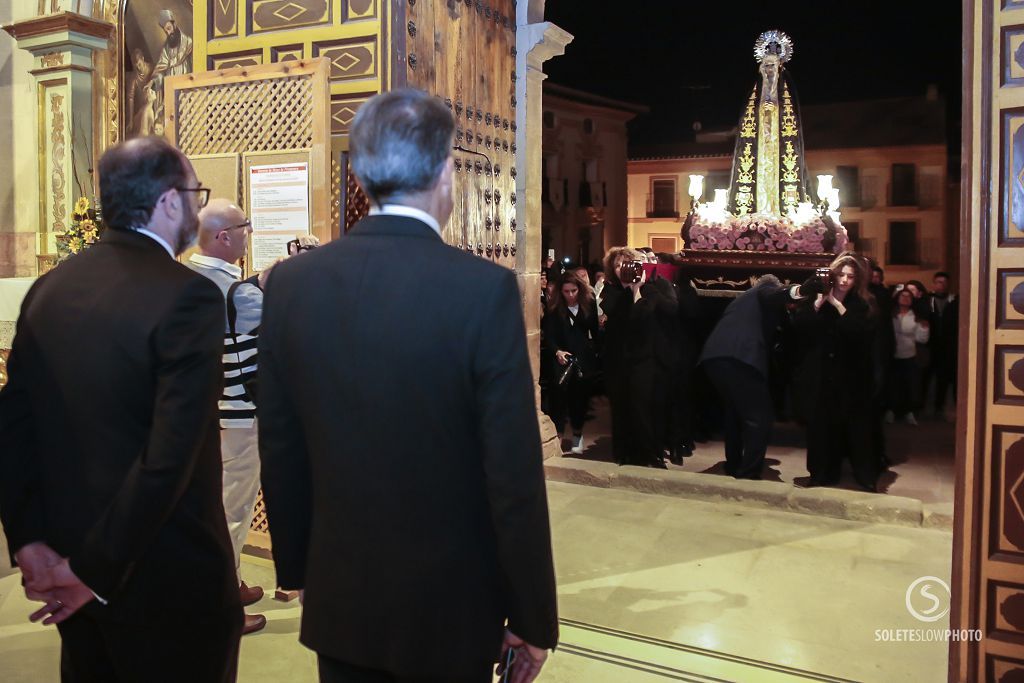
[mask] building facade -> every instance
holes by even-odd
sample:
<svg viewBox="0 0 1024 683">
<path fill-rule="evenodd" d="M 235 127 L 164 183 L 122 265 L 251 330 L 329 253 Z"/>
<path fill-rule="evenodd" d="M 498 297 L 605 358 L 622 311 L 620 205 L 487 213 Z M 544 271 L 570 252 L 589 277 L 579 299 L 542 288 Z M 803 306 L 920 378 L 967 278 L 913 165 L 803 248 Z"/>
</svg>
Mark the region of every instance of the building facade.
<svg viewBox="0 0 1024 683">
<path fill-rule="evenodd" d="M 544 255 L 553 249 L 557 259 L 587 264 L 599 261 L 609 247 L 627 243 L 627 122 L 647 108 L 544 82 L 542 190 L 542 246 Z"/>
</svg>

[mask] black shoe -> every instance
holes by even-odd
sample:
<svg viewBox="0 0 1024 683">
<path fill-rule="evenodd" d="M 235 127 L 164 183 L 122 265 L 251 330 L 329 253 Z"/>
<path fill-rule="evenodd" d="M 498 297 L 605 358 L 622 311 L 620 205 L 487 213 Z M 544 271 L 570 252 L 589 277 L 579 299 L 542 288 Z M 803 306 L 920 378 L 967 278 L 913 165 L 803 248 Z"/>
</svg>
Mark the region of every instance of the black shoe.
<svg viewBox="0 0 1024 683">
<path fill-rule="evenodd" d="M 683 466 L 683 461 L 679 451 L 672 451 L 669 455 L 669 461 L 674 465 L 679 466 Z"/>
<path fill-rule="evenodd" d="M 663 460 L 659 458 L 652 461 L 649 466 L 657 469 L 661 469 L 666 470 L 668 469 Z"/>
<path fill-rule="evenodd" d="M 867 492 L 872 493 L 878 493 L 877 484 L 875 483 L 868 483 L 858 482 L 859 487 Z"/>
</svg>

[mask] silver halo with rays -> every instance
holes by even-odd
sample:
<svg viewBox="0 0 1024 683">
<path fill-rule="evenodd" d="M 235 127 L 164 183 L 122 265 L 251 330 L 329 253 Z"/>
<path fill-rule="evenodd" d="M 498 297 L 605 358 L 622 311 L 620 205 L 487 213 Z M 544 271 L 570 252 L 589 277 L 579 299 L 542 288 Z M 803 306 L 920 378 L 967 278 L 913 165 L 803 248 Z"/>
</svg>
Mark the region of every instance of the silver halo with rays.
<svg viewBox="0 0 1024 683">
<path fill-rule="evenodd" d="M 766 55 L 770 52 L 769 48 L 773 45 L 779 45 L 778 51 L 779 61 L 783 63 L 788 62 L 792 57 L 794 51 L 793 40 L 785 33 L 778 30 L 769 30 L 761 34 L 755 43 L 754 48 L 754 55 L 757 62 L 761 63 Z"/>
</svg>

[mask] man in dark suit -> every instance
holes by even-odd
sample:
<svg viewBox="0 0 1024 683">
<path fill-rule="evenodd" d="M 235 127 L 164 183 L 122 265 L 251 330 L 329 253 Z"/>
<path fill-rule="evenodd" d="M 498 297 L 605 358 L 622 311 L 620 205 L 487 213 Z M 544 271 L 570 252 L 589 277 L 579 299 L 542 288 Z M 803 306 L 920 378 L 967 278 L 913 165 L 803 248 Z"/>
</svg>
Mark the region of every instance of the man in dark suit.
<svg viewBox="0 0 1024 683">
<path fill-rule="evenodd" d="M 222 502 L 217 406 L 222 378 L 223 297 L 213 283 L 174 260 L 195 239 L 198 210 L 209 194 L 199 184 L 187 158 L 161 138 L 137 138 L 109 149 L 99 162 L 100 193 L 108 227 L 99 243 L 38 279 L 23 302 L 9 363 L 9 383 L 0 394 L 0 517 L 30 597 L 47 601 L 32 618 L 58 624 L 62 639 L 61 666 L 63 681 L 121 681 L 164 680 L 217 682 L 234 680 L 242 613 Z"/>
<path fill-rule="evenodd" d="M 540 439 L 518 286 L 513 272 L 444 244 L 439 232 L 452 211 L 453 119 L 440 100 L 411 89 L 376 95 L 359 109 L 350 137 L 353 169 L 375 208 L 343 238 L 276 267 L 268 279 L 260 343 L 260 399 L 258 415 L 264 490 L 278 582 L 282 588 L 305 590 L 300 641 L 318 653 L 321 681 L 490 681 L 493 664 L 507 647 L 517 650 L 513 681 L 532 681 L 557 639 L 556 600 Z"/>
<path fill-rule="evenodd" d="M 760 479 L 774 420 L 774 413 L 769 385 L 769 353 L 782 315 L 788 302 L 824 291 L 824 284 L 816 278 L 809 279 L 801 286 L 783 287 L 775 276 L 767 275 L 759 279 L 752 288 L 743 293 L 728 306 L 706 342 L 699 361 L 723 401 L 726 463 L 726 472 L 738 479 Z"/>
</svg>

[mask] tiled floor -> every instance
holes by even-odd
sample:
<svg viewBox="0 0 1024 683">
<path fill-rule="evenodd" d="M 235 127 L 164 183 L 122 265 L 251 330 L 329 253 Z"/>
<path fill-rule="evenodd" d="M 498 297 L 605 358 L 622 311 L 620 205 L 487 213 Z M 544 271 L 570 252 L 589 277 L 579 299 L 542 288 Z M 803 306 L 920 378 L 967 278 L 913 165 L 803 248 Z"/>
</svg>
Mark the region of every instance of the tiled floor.
<svg viewBox="0 0 1024 683">
<path fill-rule="evenodd" d="M 540 680 L 549 683 L 645 683 L 649 681 L 735 681 L 739 682 L 829 680 L 933 682 L 945 679 L 946 645 L 940 642 L 879 642 L 876 629 L 947 628 L 948 618 L 929 625 L 916 621 L 904 607 L 908 586 L 921 575 L 950 580 L 951 537 L 947 532 L 870 524 L 650 495 L 548 482 L 564 646 L 553 655 Z M 26 623 L 30 606 L 21 593 L 15 573 L 0 579 L 0 680 L 9 683 L 56 681 L 58 645 L 55 631 Z M 301 607 L 265 599 L 255 607 L 269 617 L 267 629 L 243 639 L 239 681 L 315 681 L 315 656 L 297 643 Z M 245 557 L 242 570 L 248 583 L 273 586 L 273 570 L 264 559 Z"/>
</svg>

